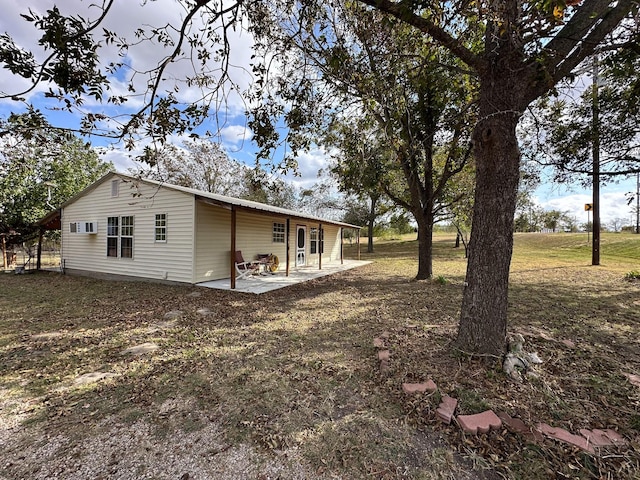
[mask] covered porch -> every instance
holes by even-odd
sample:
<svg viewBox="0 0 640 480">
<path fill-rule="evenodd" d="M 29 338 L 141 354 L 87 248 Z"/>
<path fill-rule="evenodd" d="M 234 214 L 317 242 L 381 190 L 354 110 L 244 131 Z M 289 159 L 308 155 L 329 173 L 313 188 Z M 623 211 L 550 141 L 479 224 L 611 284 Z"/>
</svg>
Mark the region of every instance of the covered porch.
<svg viewBox="0 0 640 480">
<path fill-rule="evenodd" d="M 317 266 L 309 266 L 290 270 L 287 275 L 285 271 L 280 270 L 273 274 L 252 275 L 242 279 L 235 280 L 235 288 L 232 287 L 231 278 L 204 282 L 195 285 L 203 287 L 224 290 L 232 290 L 245 293 L 261 294 L 314 279 L 359 267 L 371 263 L 370 261 L 354 260 L 348 260 L 344 259 L 342 263 L 338 262 L 325 263 L 320 271 Z"/>
<path fill-rule="evenodd" d="M 246 278 L 238 265 L 253 264 L 264 258 L 274 258 L 279 267 L 276 275 L 263 275 L 260 288 L 249 288 L 250 292 L 256 289 L 260 293 L 346 269 L 344 265 L 343 244 L 346 229 L 354 232 L 358 247 L 361 227 L 338 221 L 324 219 L 277 207 L 270 206 L 247 200 L 216 197 L 198 194 L 196 198 L 196 242 L 195 263 L 198 270 L 194 276 L 195 284 L 227 289 L 243 291 L 247 289 Z M 223 249 L 225 244 L 229 245 L 229 250 Z"/>
</svg>

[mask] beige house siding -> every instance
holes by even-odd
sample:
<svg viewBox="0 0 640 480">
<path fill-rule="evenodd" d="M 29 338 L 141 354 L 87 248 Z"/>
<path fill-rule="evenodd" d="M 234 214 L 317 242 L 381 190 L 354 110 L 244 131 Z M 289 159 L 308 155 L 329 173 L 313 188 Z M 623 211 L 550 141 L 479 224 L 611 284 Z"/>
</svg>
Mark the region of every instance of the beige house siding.
<svg viewBox="0 0 640 480">
<path fill-rule="evenodd" d="M 243 257 L 246 261 L 255 260 L 258 254 L 272 254 L 278 256 L 281 265 L 280 269 L 285 269 L 286 257 L 286 230 L 285 232 L 285 242 L 282 243 L 273 241 L 273 233 L 274 223 L 284 224 L 286 229 L 286 219 L 281 217 L 260 215 L 244 211 L 237 211 L 236 248 L 242 251 Z"/>
<path fill-rule="evenodd" d="M 127 182 L 119 182 L 119 195 L 112 198 L 112 181 L 106 181 L 62 209 L 62 258 L 64 268 L 74 271 L 86 271 L 189 283 L 193 282 L 193 263 L 194 197 L 185 193 L 142 183 L 135 189 Z M 107 257 L 107 216 L 134 216 L 133 258 Z M 167 214 L 167 242 L 155 242 L 155 214 Z M 70 233 L 70 222 L 98 222 L 97 234 Z"/>
<path fill-rule="evenodd" d="M 200 282 L 226 278 L 230 277 L 231 214 L 230 210 L 209 205 L 202 202 L 196 202 L 196 266 L 195 281 Z M 236 214 L 236 249 L 242 251 L 243 257 L 246 261 L 255 260 L 259 254 L 273 254 L 278 256 L 282 269 L 285 268 L 286 243 L 273 242 L 273 226 L 274 222 L 286 224 L 286 219 L 275 216 L 267 216 L 239 210 Z"/>
<path fill-rule="evenodd" d="M 324 235 L 324 245 L 323 262 L 327 260 L 332 262 L 339 261 L 341 257 L 341 228 L 337 226 L 327 225 L 323 225 Z"/>
<path fill-rule="evenodd" d="M 200 282 L 228 278 L 230 269 L 230 250 L 231 238 L 230 234 L 231 216 L 230 210 L 200 202 L 196 202 L 196 237 L 195 282 Z"/>
</svg>

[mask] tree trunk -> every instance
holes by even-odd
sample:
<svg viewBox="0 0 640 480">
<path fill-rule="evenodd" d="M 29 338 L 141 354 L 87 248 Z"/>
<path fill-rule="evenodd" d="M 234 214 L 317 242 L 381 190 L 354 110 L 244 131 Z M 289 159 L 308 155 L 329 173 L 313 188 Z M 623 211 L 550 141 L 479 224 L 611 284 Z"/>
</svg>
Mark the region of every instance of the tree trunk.
<svg viewBox="0 0 640 480">
<path fill-rule="evenodd" d="M 418 272 L 415 278 L 417 280 L 422 280 L 431 278 L 433 274 L 432 263 L 433 231 L 433 215 L 425 212 L 419 220 L 417 215 L 415 215 L 418 226 Z"/>
<path fill-rule="evenodd" d="M 373 253 L 374 251 L 373 236 L 373 230 L 374 224 L 373 220 L 370 220 L 368 226 L 367 252 L 369 253 Z"/>
<path fill-rule="evenodd" d="M 373 235 L 376 216 L 376 211 L 377 197 L 371 195 L 370 200 L 370 208 L 368 222 L 368 234 L 367 253 L 373 253 L 374 251 Z"/>
<path fill-rule="evenodd" d="M 519 117 L 514 111 L 514 98 L 506 98 L 518 88 L 513 85 L 503 85 L 492 84 L 485 89 L 490 91 L 481 92 L 480 103 L 480 120 L 474 130 L 474 152 L 476 163 L 476 180 L 475 199 L 471 237 L 469 244 L 469 255 L 459 328 L 455 346 L 462 351 L 476 354 L 503 355 L 506 343 L 509 269 L 512 254 L 514 218 L 519 177 L 520 157 L 515 130 Z"/>
</svg>

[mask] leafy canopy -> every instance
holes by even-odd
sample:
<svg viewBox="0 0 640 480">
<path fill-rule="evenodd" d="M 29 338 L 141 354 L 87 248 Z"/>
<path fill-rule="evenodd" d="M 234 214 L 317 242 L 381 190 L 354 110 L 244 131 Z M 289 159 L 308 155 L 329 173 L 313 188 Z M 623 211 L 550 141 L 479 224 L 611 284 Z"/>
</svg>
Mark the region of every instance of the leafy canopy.
<svg viewBox="0 0 640 480">
<path fill-rule="evenodd" d="M 91 147 L 72 135 L 59 135 L 49 132 L 33 132 L 29 137 L 6 135 L 0 139 L 0 233 L 14 233 L 19 235 L 11 237 L 18 242 L 26 239 L 35 232 L 34 223 L 105 174 L 113 168 L 112 164 L 103 162 Z M 12 128 L 5 122 L 1 122 L 0 128 Z"/>
</svg>

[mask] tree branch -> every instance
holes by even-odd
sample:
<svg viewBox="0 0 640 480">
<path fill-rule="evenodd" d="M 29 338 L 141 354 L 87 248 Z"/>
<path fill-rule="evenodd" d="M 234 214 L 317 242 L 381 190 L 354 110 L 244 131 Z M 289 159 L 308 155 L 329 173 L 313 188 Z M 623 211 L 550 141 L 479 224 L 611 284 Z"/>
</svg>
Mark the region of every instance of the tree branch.
<svg viewBox="0 0 640 480">
<path fill-rule="evenodd" d="M 29 93 L 35 89 L 41 82 L 48 64 L 61 52 L 57 49 L 54 49 L 44 60 L 41 64 L 39 71 L 29 88 L 19 93 L 5 94 L 0 95 L 0 99 L 15 97 L 20 97 Z M 66 43 L 71 43 L 88 34 L 100 25 L 107 15 L 113 3 L 113 0 L 108 0 L 108 3 L 102 7 L 102 13 L 94 22 L 90 24 L 84 29 L 78 32 L 66 40 Z"/>
<path fill-rule="evenodd" d="M 429 20 L 416 14 L 411 7 L 412 2 L 403 1 L 395 2 L 388 0 L 360 0 L 360 2 L 378 9 L 383 12 L 387 13 L 429 35 L 441 45 L 451 52 L 470 67 L 477 71 L 484 69 L 485 61 L 480 57 L 476 55 L 467 48 L 457 39 L 451 35 L 445 30 Z"/>
<path fill-rule="evenodd" d="M 581 61 L 594 52 L 597 47 L 604 39 L 624 18 L 632 9 L 635 0 L 618 0 L 615 7 L 610 6 L 611 0 L 586 0 L 573 16 L 567 23 L 544 48 L 542 52 L 546 57 L 543 63 L 544 68 L 551 76 L 551 80 L 554 84 L 569 74 Z"/>
</svg>

